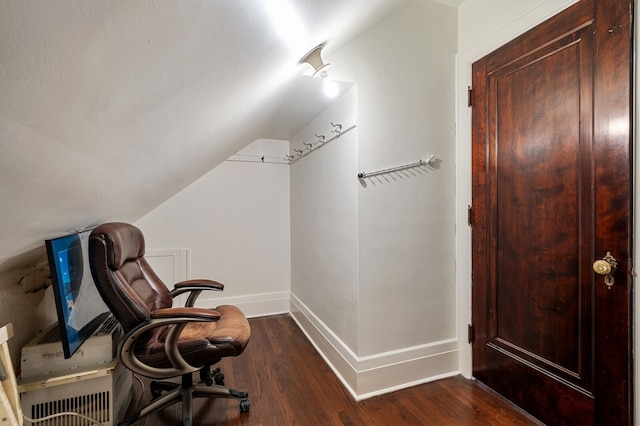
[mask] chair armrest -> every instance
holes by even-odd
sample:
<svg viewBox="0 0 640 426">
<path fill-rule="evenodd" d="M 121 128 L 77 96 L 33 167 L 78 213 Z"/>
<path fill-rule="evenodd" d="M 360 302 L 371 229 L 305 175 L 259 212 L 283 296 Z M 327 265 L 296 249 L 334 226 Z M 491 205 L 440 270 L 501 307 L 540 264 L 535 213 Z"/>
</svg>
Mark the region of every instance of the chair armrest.
<svg viewBox="0 0 640 426">
<path fill-rule="evenodd" d="M 204 289 L 219 290 L 224 290 L 224 285 L 216 281 L 204 279 L 193 279 L 191 280 L 187 280 L 179 282 L 174 285 L 174 288 L 177 289 L 185 287 L 200 287 Z"/>
<path fill-rule="evenodd" d="M 146 377 L 157 379 L 164 379 L 198 371 L 199 367 L 188 364 L 180 354 L 177 343 L 179 335 L 187 324 L 193 322 L 215 322 L 222 316 L 219 312 L 211 309 L 185 307 L 183 308 L 169 308 L 157 310 L 151 313 L 151 318 L 138 326 L 125 335 L 119 346 L 120 359 L 126 368 Z M 164 345 L 165 352 L 172 365 L 172 368 L 160 368 L 147 365 L 136 356 L 135 351 L 137 340 L 153 329 L 173 324 L 169 329 Z"/>
<path fill-rule="evenodd" d="M 175 319 L 179 320 L 186 319 L 196 320 L 199 319 L 205 321 L 215 321 L 221 318 L 221 313 L 213 309 L 209 309 L 190 307 L 181 307 L 179 308 L 167 308 L 154 311 L 150 315 L 152 319 Z"/>
<path fill-rule="evenodd" d="M 170 293 L 173 298 L 184 293 L 190 293 L 185 306 L 188 307 L 193 307 L 197 299 L 203 290 L 208 290 L 221 291 L 224 289 L 224 285 L 216 281 L 203 279 L 195 279 L 178 282 L 174 285 L 174 289 Z"/>
</svg>

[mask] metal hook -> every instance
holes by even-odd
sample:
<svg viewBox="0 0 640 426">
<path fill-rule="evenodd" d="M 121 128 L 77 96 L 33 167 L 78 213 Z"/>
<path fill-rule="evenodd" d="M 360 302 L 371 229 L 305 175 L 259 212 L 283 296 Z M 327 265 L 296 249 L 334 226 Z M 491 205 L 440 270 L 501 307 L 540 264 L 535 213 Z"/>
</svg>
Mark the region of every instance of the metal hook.
<svg viewBox="0 0 640 426">
<path fill-rule="evenodd" d="M 342 131 L 342 124 L 334 124 L 333 122 L 329 123 L 334 127 L 333 132 L 340 134 Z"/>
<path fill-rule="evenodd" d="M 289 155 L 287 155 L 284 157 L 286 161 L 293 161 L 294 157 L 295 156 Z"/>
<path fill-rule="evenodd" d="M 424 160 L 425 165 L 430 165 L 432 161 L 434 158 L 434 154 L 432 154 L 425 162 Z"/>
<path fill-rule="evenodd" d="M 296 155 L 301 156 L 303 152 L 303 151 L 298 149 L 294 149 L 294 151 L 298 154 Z"/>
<path fill-rule="evenodd" d="M 309 151 L 312 150 L 313 146 L 313 144 L 312 143 L 308 143 L 304 142 L 302 143 L 306 146 Z"/>
<path fill-rule="evenodd" d="M 317 140 L 321 143 L 324 143 L 325 141 L 325 135 L 321 135 L 315 134 L 315 136 L 319 139 Z"/>
</svg>

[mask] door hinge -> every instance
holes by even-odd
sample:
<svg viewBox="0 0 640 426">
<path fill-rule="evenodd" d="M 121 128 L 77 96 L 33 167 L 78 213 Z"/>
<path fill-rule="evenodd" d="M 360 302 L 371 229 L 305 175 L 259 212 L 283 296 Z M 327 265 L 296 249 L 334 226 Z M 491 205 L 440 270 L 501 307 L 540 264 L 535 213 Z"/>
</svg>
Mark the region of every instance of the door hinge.
<svg viewBox="0 0 640 426">
<path fill-rule="evenodd" d="M 472 226 L 473 222 L 473 215 L 472 206 L 470 205 L 468 205 L 468 218 L 467 216 L 468 222 L 468 226 Z"/>
<path fill-rule="evenodd" d="M 473 90 L 470 85 L 469 87 L 468 85 L 468 107 L 472 107 L 473 105 Z"/>
<path fill-rule="evenodd" d="M 473 325 L 472 324 L 468 324 L 468 343 L 473 343 L 475 339 L 475 330 Z"/>
</svg>

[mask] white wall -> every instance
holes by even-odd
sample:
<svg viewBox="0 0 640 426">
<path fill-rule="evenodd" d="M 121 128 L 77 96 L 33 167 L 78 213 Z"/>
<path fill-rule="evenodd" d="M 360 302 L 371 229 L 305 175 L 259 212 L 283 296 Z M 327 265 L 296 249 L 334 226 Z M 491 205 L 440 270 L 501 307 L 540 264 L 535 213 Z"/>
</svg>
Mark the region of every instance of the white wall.
<svg viewBox="0 0 640 426">
<path fill-rule="evenodd" d="M 145 235 L 147 250 L 188 249 L 188 278 L 210 278 L 225 284 L 225 292 L 206 292 L 201 295 L 197 306 L 209 307 L 215 304 L 232 303 L 238 305 L 249 316 L 288 312 L 290 285 L 290 242 L 289 167 L 282 164 L 226 161 L 136 222 Z M 240 152 L 244 154 L 267 155 L 282 158 L 288 151 L 288 141 L 259 140 Z"/>
<path fill-rule="evenodd" d="M 455 164 L 454 147 L 455 135 L 454 80 L 457 22 L 456 8 L 428 1 L 415 1 L 339 52 L 334 61 L 340 78 L 357 81 L 359 90 L 359 167 L 366 172 L 415 162 L 435 154 L 435 167 L 422 167 L 363 180 L 359 188 L 360 282 L 360 322 L 358 356 L 366 356 L 456 338 L 454 248 Z M 381 313 L 394 320 L 381 323 Z"/>
<path fill-rule="evenodd" d="M 579 0 L 466 0 L 458 9 L 459 16 L 458 21 L 458 50 L 460 54 L 464 54 L 475 49 L 485 50 L 489 44 L 498 44 L 492 50 L 507 42 L 511 39 L 563 10 Z"/>
<path fill-rule="evenodd" d="M 457 21 L 457 9 L 430 1 L 415 1 L 330 57 L 332 77 L 357 83 L 357 152 L 337 141 L 341 148 L 326 152 L 326 162 L 316 158 L 314 176 L 305 178 L 305 191 L 295 187 L 305 165 L 301 159 L 300 170 L 292 169 L 292 224 L 296 220 L 306 220 L 311 214 L 297 198 L 301 194 L 311 202 L 320 194 L 344 206 L 344 216 L 332 215 L 332 228 L 345 230 L 344 240 L 357 248 L 357 258 L 342 256 L 336 246 L 329 251 L 318 248 L 305 254 L 307 261 L 321 261 L 331 269 L 332 259 L 339 259 L 340 270 L 348 270 L 338 288 L 324 279 L 330 272 L 324 272 L 319 279 L 298 274 L 296 231 L 293 231 L 292 297 L 294 316 L 354 395 L 360 398 L 457 373 L 457 357 L 455 273 L 455 127 L 454 86 Z M 436 158 L 435 164 L 358 180 L 357 171 L 369 172 L 415 162 L 433 154 Z M 344 297 L 341 306 L 326 305 L 327 293 Z M 321 224 L 315 230 L 306 230 L 307 234 L 323 235 Z M 358 229 L 348 230 L 355 223 Z"/>
<path fill-rule="evenodd" d="M 454 213 L 454 145 L 455 131 L 453 74 L 455 65 L 457 9 L 429 1 L 415 1 L 331 57 L 338 78 L 358 83 L 359 148 L 358 153 L 359 168 L 366 172 L 412 163 L 434 154 L 436 159 L 435 167 L 421 167 L 361 180 L 358 193 L 359 211 L 360 324 L 358 356 L 367 356 L 433 342 L 455 338 Z"/>
<path fill-rule="evenodd" d="M 314 315 L 350 349 L 357 350 L 358 328 L 358 279 L 357 178 L 357 128 L 353 128 L 291 164 L 291 176 L 292 296 L 298 308 Z M 315 134 L 324 134 L 327 140 L 333 136 L 331 123 L 343 124 L 345 130 L 355 123 L 357 88 L 352 88 L 290 141 L 292 152 L 296 156 L 294 149 L 306 150 L 303 142 L 309 143 L 316 140 Z"/>
</svg>

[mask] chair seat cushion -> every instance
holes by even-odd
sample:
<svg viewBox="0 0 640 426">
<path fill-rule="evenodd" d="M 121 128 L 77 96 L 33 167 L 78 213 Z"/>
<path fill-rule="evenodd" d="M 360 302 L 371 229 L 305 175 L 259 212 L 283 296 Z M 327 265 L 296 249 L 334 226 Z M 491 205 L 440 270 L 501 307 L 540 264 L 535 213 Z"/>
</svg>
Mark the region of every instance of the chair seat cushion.
<svg viewBox="0 0 640 426">
<path fill-rule="evenodd" d="M 221 314 L 221 318 L 214 322 L 197 322 L 189 323 L 181 333 L 178 339 L 178 348 L 183 358 L 192 366 L 199 367 L 206 365 L 213 365 L 223 357 L 240 355 L 244 350 L 250 338 L 250 327 L 248 321 L 240 309 L 235 306 L 227 305 L 222 305 L 215 308 Z M 167 368 L 170 364 L 165 354 L 163 342 L 167 332 L 163 332 L 157 340 L 153 338 L 144 346 L 136 350 L 136 354 L 142 362 L 154 367 Z"/>
<path fill-rule="evenodd" d="M 220 320 L 213 322 L 194 322 L 187 325 L 180 335 L 178 341 L 195 340 L 205 338 L 212 344 L 230 343 L 236 347 L 237 355 L 243 351 L 250 338 L 250 327 L 246 318 L 240 309 L 235 306 L 229 305 L 222 305 L 215 308 L 221 315 Z"/>
</svg>

